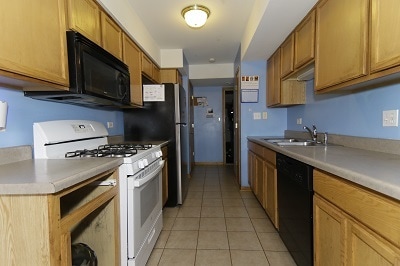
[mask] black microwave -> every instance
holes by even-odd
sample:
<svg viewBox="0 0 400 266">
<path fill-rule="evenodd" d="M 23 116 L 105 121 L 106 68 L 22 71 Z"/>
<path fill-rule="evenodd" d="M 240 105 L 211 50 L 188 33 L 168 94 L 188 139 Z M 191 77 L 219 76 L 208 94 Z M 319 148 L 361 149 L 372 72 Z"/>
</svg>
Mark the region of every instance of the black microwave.
<svg viewBox="0 0 400 266">
<path fill-rule="evenodd" d="M 72 31 L 67 31 L 67 43 L 68 61 L 70 86 L 69 91 L 48 91 L 38 92 L 26 91 L 25 96 L 37 99 L 94 107 L 132 107 L 130 103 L 130 82 L 129 69 L 127 65 L 95 43 L 91 41 L 78 32 Z"/>
</svg>

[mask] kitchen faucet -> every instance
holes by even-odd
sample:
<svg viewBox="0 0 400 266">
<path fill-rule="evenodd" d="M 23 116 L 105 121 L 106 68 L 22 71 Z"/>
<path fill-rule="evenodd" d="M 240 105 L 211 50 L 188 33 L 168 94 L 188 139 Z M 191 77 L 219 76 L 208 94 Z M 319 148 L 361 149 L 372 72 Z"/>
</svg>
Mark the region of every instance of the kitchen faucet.
<svg viewBox="0 0 400 266">
<path fill-rule="evenodd" d="M 311 137 L 312 141 L 317 142 L 317 129 L 315 125 L 312 125 L 313 130 L 312 130 L 308 127 L 307 126 L 303 126 L 303 129 L 307 130 Z"/>
</svg>

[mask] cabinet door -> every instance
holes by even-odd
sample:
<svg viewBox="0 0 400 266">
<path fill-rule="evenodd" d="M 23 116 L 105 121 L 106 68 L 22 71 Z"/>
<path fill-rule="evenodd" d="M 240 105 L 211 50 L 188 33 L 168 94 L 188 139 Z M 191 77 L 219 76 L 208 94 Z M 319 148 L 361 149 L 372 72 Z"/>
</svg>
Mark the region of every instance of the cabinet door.
<svg viewBox="0 0 400 266">
<path fill-rule="evenodd" d="M 315 10 L 313 10 L 299 25 L 295 30 L 294 35 L 295 50 L 294 53 L 294 67 L 295 69 L 300 67 L 313 59 L 314 59 L 315 35 Z"/>
<path fill-rule="evenodd" d="M 276 228 L 279 228 L 278 223 L 278 219 L 277 196 L 277 171 L 275 165 L 272 164 L 268 162 L 264 162 L 265 180 L 265 185 L 264 208 L 266 211 L 271 220 L 274 224 Z"/>
<path fill-rule="evenodd" d="M 281 88 L 280 69 L 280 49 L 278 49 L 270 58 L 267 63 L 267 97 L 267 106 L 272 106 L 280 103 L 280 96 L 281 98 L 280 92 Z"/>
<path fill-rule="evenodd" d="M 128 65 L 130 74 L 130 87 L 131 103 L 138 105 L 143 105 L 142 89 L 141 68 L 141 51 L 139 48 L 127 35 L 123 34 L 123 59 L 124 63 Z"/>
<path fill-rule="evenodd" d="M 400 18 L 399 14 L 400 6 L 400 1 L 396 0 L 387 0 L 383 1 L 379 0 L 372 0 L 371 3 L 372 14 L 371 21 L 371 72 L 374 72 L 392 67 L 400 64 Z"/>
<path fill-rule="evenodd" d="M 255 159 L 256 155 L 250 151 L 248 151 L 248 182 L 254 194 L 256 190 L 256 188 L 255 174 L 256 170 Z"/>
<path fill-rule="evenodd" d="M 68 86 L 68 68 L 66 46 L 65 0 L 24 1 L 20 0 L 10 1 L 2 0 L 0 22 L 1 27 L 0 31 L 2 38 L 0 42 L 0 70 L 17 74 L 66 86 Z"/>
<path fill-rule="evenodd" d="M 143 53 L 142 54 L 142 72 L 151 79 L 152 77 L 153 65 L 150 59 Z"/>
<path fill-rule="evenodd" d="M 160 83 L 160 70 L 154 63 L 153 66 L 153 72 L 152 70 L 153 75 L 153 79 L 155 83 Z"/>
<path fill-rule="evenodd" d="M 317 5 L 316 22 L 316 47 L 315 70 L 315 89 L 318 90 L 337 84 L 363 76 L 367 75 L 367 42 L 368 20 L 368 0 L 323 0 Z"/>
<path fill-rule="evenodd" d="M 294 38 L 292 33 L 284 42 L 281 46 L 281 73 L 280 77 L 283 77 L 293 72 L 294 60 Z"/>
<path fill-rule="evenodd" d="M 346 230 L 346 220 L 344 215 L 336 208 L 318 196 L 314 196 L 314 264 L 317 265 L 331 266 L 344 265 L 344 260 L 345 256 L 344 249 L 344 242 Z"/>
<path fill-rule="evenodd" d="M 381 238 L 376 236 L 373 232 L 354 221 L 349 222 L 349 238 L 346 244 L 348 249 L 347 254 L 348 254 L 347 263 L 349 265 L 354 265 L 373 266 L 378 265 L 382 266 L 387 265 L 400 265 L 400 250 L 396 248 L 385 240 Z"/>
<path fill-rule="evenodd" d="M 260 203 L 261 204 L 263 205 L 264 199 L 264 164 L 263 160 L 259 156 L 255 156 L 254 161 L 255 159 L 255 168 L 256 188 L 254 192 L 255 192 L 256 196 Z"/>
<path fill-rule="evenodd" d="M 122 60 L 122 30 L 108 15 L 103 12 L 101 12 L 102 43 L 102 47 L 113 55 L 121 60 Z"/>
<path fill-rule="evenodd" d="M 168 150 L 167 146 L 163 146 L 165 147 L 162 147 L 162 157 L 164 161 L 164 166 L 162 172 L 162 205 L 164 206 L 168 199 Z"/>
<path fill-rule="evenodd" d="M 100 45 L 101 32 L 100 25 L 100 10 L 98 5 L 92 0 L 68 0 L 68 8 L 69 28 L 79 32 L 96 43 Z"/>
</svg>

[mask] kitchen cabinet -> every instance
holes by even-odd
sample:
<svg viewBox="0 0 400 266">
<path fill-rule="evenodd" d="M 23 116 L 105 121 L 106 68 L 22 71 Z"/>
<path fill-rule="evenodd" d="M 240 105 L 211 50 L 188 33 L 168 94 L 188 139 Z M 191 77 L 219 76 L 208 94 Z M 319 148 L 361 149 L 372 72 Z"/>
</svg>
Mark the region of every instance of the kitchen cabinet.
<svg viewBox="0 0 400 266">
<path fill-rule="evenodd" d="M 398 11 L 400 8 L 400 2 L 396 0 L 385 0 L 387 1 L 371 0 L 371 29 L 370 31 L 371 35 L 370 39 L 371 59 L 371 72 L 375 72 L 400 65 L 400 19 L 398 15 Z"/>
<path fill-rule="evenodd" d="M 152 70 L 153 75 L 153 79 L 155 83 L 161 83 L 160 70 L 160 69 L 157 65 L 153 64 L 153 72 Z"/>
<path fill-rule="evenodd" d="M 100 20 L 101 22 L 100 13 L 100 9 L 98 5 L 95 1 L 91 0 L 68 0 L 68 16 L 69 28 L 80 33 L 101 46 L 101 33 Z"/>
<path fill-rule="evenodd" d="M 248 176 L 251 189 L 277 229 L 278 227 L 278 220 L 277 197 L 277 181 L 276 158 L 276 153 L 271 150 L 253 142 L 248 142 Z"/>
<path fill-rule="evenodd" d="M 131 103 L 141 106 L 143 105 L 142 79 L 141 68 L 141 51 L 139 47 L 125 34 L 123 34 L 123 60 L 125 64 L 129 66 L 130 80 L 130 87 Z"/>
<path fill-rule="evenodd" d="M 178 70 L 176 69 L 161 69 L 160 71 L 160 75 L 161 83 L 169 83 L 180 84 L 182 87 L 183 85 L 182 80 L 182 76 Z"/>
<path fill-rule="evenodd" d="M 278 217 L 277 194 L 277 178 L 276 157 L 276 153 L 270 149 L 264 148 L 263 152 L 264 158 L 264 179 L 265 177 L 264 186 L 264 193 L 265 193 L 263 206 L 271 220 L 277 229 L 279 226 Z"/>
<path fill-rule="evenodd" d="M 369 22 L 368 17 L 368 12 L 369 0 L 356 0 L 352 1 L 342 0 L 321 0 L 316 7 L 316 45 L 315 68 L 315 90 L 321 90 L 337 84 L 358 78 L 367 75 L 367 68 L 368 26 Z"/>
<path fill-rule="evenodd" d="M 162 158 L 164 161 L 164 166 L 162 172 L 162 205 L 164 206 L 166 203 L 168 199 L 168 149 L 167 145 L 161 148 L 162 154 Z"/>
<path fill-rule="evenodd" d="M 280 65 L 281 63 L 280 48 L 278 48 L 276 52 L 268 59 L 267 64 L 267 106 L 272 106 L 276 105 L 280 103 L 281 93 L 281 81 L 280 76 L 281 78 L 280 69 L 281 69 Z"/>
<path fill-rule="evenodd" d="M 281 76 L 282 78 L 293 72 L 294 68 L 294 43 L 295 45 L 294 39 L 294 35 L 290 34 L 288 38 L 282 43 L 281 48 Z"/>
<path fill-rule="evenodd" d="M 148 78 L 152 79 L 153 77 L 153 64 L 149 57 L 147 57 L 143 52 L 142 54 L 142 73 L 148 77 Z"/>
<path fill-rule="evenodd" d="M 64 0 L 22 1 L 21 0 L 11 1 L 1 0 L 2 14 L 0 18 L 1 29 L 0 54 L 0 73 L 2 77 L 0 83 L 9 84 L 14 83 L 7 78 L 31 82 L 46 84 L 48 82 L 61 86 L 54 86 L 66 89 L 68 86 L 68 69 L 66 47 L 66 39 L 65 4 Z M 21 86 L 17 82 L 15 86 Z M 40 19 L 37 18 L 40 13 Z"/>
<path fill-rule="evenodd" d="M 148 78 L 154 82 L 157 83 L 161 83 L 160 80 L 160 70 L 157 65 L 152 62 L 149 57 L 142 53 L 142 74 L 143 74 Z"/>
<path fill-rule="evenodd" d="M 105 13 L 101 11 L 101 33 L 102 47 L 113 55 L 121 60 L 122 60 L 122 36 L 123 32 L 122 30 L 116 22 Z"/>
<path fill-rule="evenodd" d="M 312 10 L 300 24 L 296 28 L 294 31 L 294 44 L 295 42 L 294 51 L 294 69 L 298 69 L 314 59 L 315 49 L 315 10 Z"/>
<path fill-rule="evenodd" d="M 300 104 L 305 104 L 305 82 L 300 82 L 296 80 L 281 80 L 281 48 L 280 48 L 267 60 L 267 107 L 279 107 Z"/>
<path fill-rule="evenodd" d="M 120 260 L 118 183 L 118 169 L 112 169 L 54 194 L 12 195 L 0 195 L 0 210 L 2 221 L 0 239 L 0 257 L 3 262 L 12 262 L 12 265 L 72 265 L 71 244 L 83 242 L 95 251 L 100 265 L 119 265 Z M 113 180 L 117 185 L 99 185 L 100 181 L 108 183 Z"/>
<path fill-rule="evenodd" d="M 397 265 L 400 261 L 400 228 L 398 224 L 400 217 L 400 202 L 364 188 L 358 185 L 321 171 L 315 169 L 314 174 L 314 251 L 315 265 Z"/>
</svg>

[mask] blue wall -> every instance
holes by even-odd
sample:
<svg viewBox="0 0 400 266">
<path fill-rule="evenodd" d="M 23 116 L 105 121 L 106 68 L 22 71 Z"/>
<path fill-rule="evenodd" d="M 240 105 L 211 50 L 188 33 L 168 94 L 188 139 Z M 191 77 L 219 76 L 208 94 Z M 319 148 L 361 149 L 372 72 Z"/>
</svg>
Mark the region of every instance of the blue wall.
<svg viewBox="0 0 400 266">
<path fill-rule="evenodd" d="M 108 129 L 110 135 L 123 135 L 123 113 L 120 111 L 106 111 L 70 105 L 34 100 L 24 96 L 22 91 L 0 87 L 0 101 L 6 101 L 8 104 L 8 113 L 7 118 L 6 131 L 0 133 L 0 147 L 8 147 L 22 145 L 33 145 L 33 135 L 32 126 L 34 122 L 54 120 L 74 119 L 95 120 L 103 123 L 114 122 L 114 128 Z"/>
<path fill-rule="evenodd" d="M 382 127 L 382 111 L 387 110 L 400 109 L 400 84 L 392 85 L 345 95 L 324 94 L 320 95 L 315 95 L 313 91 L 313 80 L 307 83 L 307 104 L 288 108 L 288 129 L 295 130 L 302 130 L 302 125 L 296 125 L 297 118 L 302 118 L 303 124 L 308 126 L 315 124 L 320 132 L 325 132 L 346 135 L 390 139 L 400 139 L 400 127 Z"/>
<path fill-rule="evenodd" d="M 286 108 L 266 108 L 266 63 L 263 59 L 262 61 L 250 62 L 242 62 L 241 67 L 241 76 L 254 75 L 259 75 L 259 95 L 257 103 L 241 103 L 241 186 L 249 186 L 248 181 L 248 169 L 247 165 L 248 161 L 247 139 L 248 136 L 281 136 L 287 127 L 287 112 Z M 267 112 L 267 120 L 253 120 L 253 112 Z"/>
<path fill-rule="evenodd" d="M 206 162 L 209 163 L 223 163 L 223 139 L 222 96 L 222 87 L 194 87 L 193 90 L 194 97 L 207 97 L 208 105 L 203 107 L 197 106 L 194 107 L 194 121 L 195 125 L 194 130 L 195 152 L 195 162 L 200 163 Z M 213 108 L 214 117 L 210 118 L 205 117 L 209 108 Z"/>
</svg>

